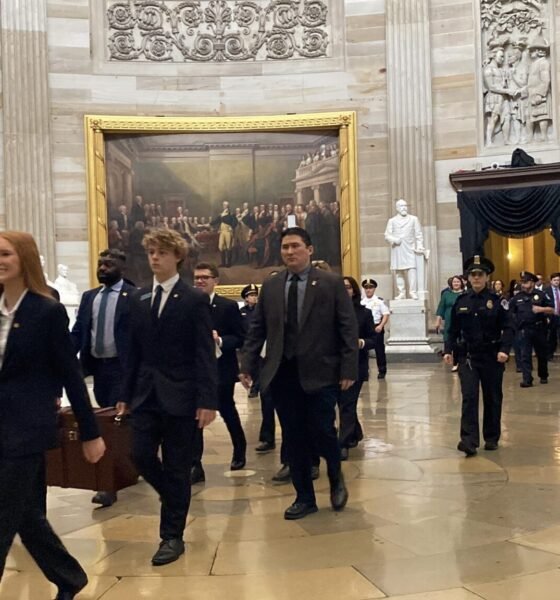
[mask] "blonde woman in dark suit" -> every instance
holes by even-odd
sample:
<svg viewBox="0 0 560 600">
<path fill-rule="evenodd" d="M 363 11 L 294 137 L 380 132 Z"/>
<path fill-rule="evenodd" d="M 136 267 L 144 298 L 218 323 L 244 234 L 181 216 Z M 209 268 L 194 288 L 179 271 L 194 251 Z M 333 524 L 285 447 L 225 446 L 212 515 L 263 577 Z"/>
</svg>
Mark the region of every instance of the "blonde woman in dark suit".
<svg viewBox="0 0 560 600">
<path fill-rule="evenodd" d="M 104 454 L 105 446 L 98 429 L 68 330 L 68 320 L 64 307 L 53 299 L 46 285 L 36 244 L 31 235 L 23 232 L 5 231 L 0 234 L 0 536 L 0 579 L 3 573 L 7 555 L 16 533 L 48 579 L 58 587 L 57 600 L 71 600 L 87 583 L 87 576 L 76 560 L 69 554 L 47 521 L 44 509 L 45 487 L 45 451 L 57 444 L 57 417 L 56 398 L 61 387 L 65 388 L 78 423 L 85 457 L 91 463 L 97 462 Z"/>
</svg>

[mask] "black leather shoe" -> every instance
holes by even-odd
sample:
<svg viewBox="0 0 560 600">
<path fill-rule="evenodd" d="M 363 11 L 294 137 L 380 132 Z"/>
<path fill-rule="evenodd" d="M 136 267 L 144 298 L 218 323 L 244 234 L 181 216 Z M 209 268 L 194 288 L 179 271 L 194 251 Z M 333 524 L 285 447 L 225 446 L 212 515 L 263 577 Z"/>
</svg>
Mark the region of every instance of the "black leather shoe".
<svg viewBox="0 0 560 600">
<path fill-rule="evenodd" d="M 279 471 L 272 477 L 272 481 L 280 483 L 286 483 L 291 481 L 291 475 L 289 465 L 285 464 L 279 469 Z"/>
<path fill-rule="evenodd" d="M 533 387 L 533 383 L 531 382 L 524 382 L 524 381 L 520 383 L 520 387 L 523 388 L 528 388 Z"/>
<path fill-rule="evenodd" d="M 478 453 L 477 452 L 476 448 L 468 446 L 465 442 L 461 441 L 460 441 L 457 446 L 458 450 L 465 453 L 467 457 L 471 457 L 476 455 Z"/>
<path fill-rule="evenodd" d="M 345 485 L 344 478 L 341 471 L 336 480 L 331 481 L 330 490 L 330 497 L 331 505 L 334 511 L 341 511 L 345 506 L 348 500 L 348 493 L 347 489 Z"/>
<path fill-rule="evenodd" d="M 313 465 L 311 469 L 311 474 L 312 480 L 316 480 L 319 479 L 320 475 L 320 469 L 319 465 Z"/>
<path fill-rule="evenodd" d="M 484 449 L 487 451 L 494 451 L 498 449 L 498 444 L 497 442 L 493 442 L 487 441 L 486 443 L 485 441 Z"/>
<path fill-rule="evenodd" d="M 303 518 L 309 514 L 314 513 L 318 511 L 318 507 L 314 504 L 310 504 L 295 502 L 284 512 L 284 518 L 287 520 L 295 520 Z"/>
<path fill-rule="evenodd" d="M 174 562 L 185 552 L 185 545 L 182 539 L 173 539 L 169 540 L 163 540 L 160 544 L 159 548 L 152 558 L 152 565 L 156 566 L 160 566 Z"/>
<path fill-rule="evenodd" d="M 377 378 L 378 380 L 382 380 L 385 379 L 386 375 L 387 374 L 383 372 L 379 372 L 381 373 L 378 373 Z"/>
<path fill-rule="evenodd" d="M 341 461 L 345 461 L 348 460 L 349 454 L 349 449 L 344 447 L 340 449 L 340 459 Z"/>
<path fill-rule="evenodd" d="M 240 459 L 232 458 L 230 465 L 230 470 L 233 471 L 241 470 L 245 467 L 246 463 L 246 458 L 244 457 Z"/>
<path fill-rule="evenodd" d="M 73 600 L 81 590 L 73 591 L 63 590 L 59 590 L 56 597 L 55 596 L 55 600 Z"/>
<path fill-rule="evenodd" d="M 348 443 L 348 448 L 354 448 L 358 446 L 359 440 L 350 440 L 350 441 L 346 443 Z"/>
<path fill-rule="evenodd" d="M 91 501 L 92 503 L 101 505 L 101 507 L 108 507 L 113 505 L 117 500 L 117 494 L 112 492 L 98 491 L 94 496 Z"/>
<path fill-rule="evenodd" d="M 191 485 L 206 481 L 205 480 L 205 474 L 204 470 L 200 464 L 194 464 L 191 469 Z"/>
<path fill-rule="evenodd" d="M 259 444 L 255 449 L 256 452 L 261 453 L 267 453 L 273 451 L 276 447 L 274 443 L 266 442 L 264 441 L 259 443 Z"/>
<path fill-rule="evenodd" d="M 548 379 L 546 378 L 540 378 L 540 384 L 548 384 Z"/>
</svg>

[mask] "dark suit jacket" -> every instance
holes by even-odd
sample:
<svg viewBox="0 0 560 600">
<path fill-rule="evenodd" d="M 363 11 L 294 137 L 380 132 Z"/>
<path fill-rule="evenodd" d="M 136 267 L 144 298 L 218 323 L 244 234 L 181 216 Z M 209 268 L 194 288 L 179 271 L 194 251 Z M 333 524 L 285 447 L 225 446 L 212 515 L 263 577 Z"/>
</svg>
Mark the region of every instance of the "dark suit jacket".
<svg viewBox="0 0 560 600">
<path fill-rule="evenodd" d="M 244 337 L 244 330 L 242 318 L 237 303 L 233 300 L 221 296 L 215 295 L 211 304 L 211 312 L 213 327 L 222 339 L 222 345 L 220 349 L 222 354 L 218 360 L 218 374 L 220 383 L 229 383 L 237 381 L 239 372 L 237 354 L 236 350 L 243 345 Z"/>
<path fill-rule="evenodd" d="M 299 328 L 299 333 L 296 351 L 301 385 L 307 393 L 313 393 L 328 385 L 337 384 L 342 379 L 358 380 L 358 327 L 352 303 L 345 289 L 342 278 L 335 274 L 312 268 L 309 274 Z M 288 272 L 284 271 L 276 276 L 265 280 L 261 289 L 255 315 L 249 329 L 241 355 L 241 372 L 253 374 L 257 372 L 260 352 L 266 339 L 266 354 L 260 375 L 261 389 L 266 390 L 274 377 L 282 361 L 284 345 L 285 309 L 285 286 Z"/>
<path fill-rule="evenodd" d="M 55 401 L 61 388 L 65 388 L 78 423 L 82 440 L 87 441 L 99 436 L 97 425 L 68 330 L 68 319 L 64 306 L 54 300 L 28 291 L 15 314 L 7 342 L 0 375 L 0 456 L 11 457 L 35 454 L 56 446 L 58 439 L 58 425 Z"/>
<path fill-rule="evenodd" d="M 76 352 L 80 351 L 80 360 L 85 376 L 92 374 L 92 363 L 94 359 L 91 353 L 91 334 L 93 315 L 93 303 L 95 298 L 102 286 L 86 291 L 82 296 L 75 323 L 72 329 L 71 334 Z M 114 323 L 114 333 L 118 356 L 123 369 L 128 355 L 129 333 L 129 305 L 131 296 L 136 288 L 123 280 L 123 285 L 117 301 Z"/>
<path fill-rule="evenodd" d="M 375 347 L 374 329 L 375 327 L 372 311 L 358 303 L 354 308 L 358 324 L 358 335 L 359 339 L 363 339 L 365 344 L 363 348 L 359 350 L 359 372 L 358 379 L 361 381 L 367 381 L 369 378 L 369 351 Z"/>
<path fill-rule="evenodd" d="M 135 412 L 154 392 L 165 411 L 175 416 L 194 416 L 197 408 L 217 409 L 217 394 L 216 390 L 217 372 L 209 300 L 207 295 L 186 285 L 183 281 L 179 280 L 170 293 L 159 319 L 154 324 L 151 317 L 151 287 L 139 290 L 133 294 L 130 303 L 130 345 L 129 356 L 126 366 L 123 399 Z"/>
</svg>

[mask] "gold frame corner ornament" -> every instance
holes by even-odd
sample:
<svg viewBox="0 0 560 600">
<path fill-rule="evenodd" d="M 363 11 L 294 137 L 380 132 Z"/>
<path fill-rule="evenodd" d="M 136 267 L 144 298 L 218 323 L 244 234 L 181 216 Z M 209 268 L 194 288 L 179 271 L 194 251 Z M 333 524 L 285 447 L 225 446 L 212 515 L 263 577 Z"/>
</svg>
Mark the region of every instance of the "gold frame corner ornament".
<svg viewBox="0 0 560 600">
<path fill-rule="evenodd" d="M 282 132 L 327 130 L 339 129 L 339 166 L 341 247 L 342 267 L 343 274 L 350 275 L 359 280 L 361 271 L 359 233 L 359 215 L 357 181 L 357 137 L 356 114 L 353 110 L 334 112 L 261 116 L 231 117 L 184 117 L 84 115 L 87 175 L 89 253 L 89 274 L 92 287 L 97 284 L 96 275 L 98 253 L 108 246 L 105 156 L 105 135 L 119 133 L 143 134 L 147 133 L 170 134 L 176 133 L 249 132 L 275 131 Z M 237 299 L 244 283 L 217 287 L 219 293 Z"/>
</svg>

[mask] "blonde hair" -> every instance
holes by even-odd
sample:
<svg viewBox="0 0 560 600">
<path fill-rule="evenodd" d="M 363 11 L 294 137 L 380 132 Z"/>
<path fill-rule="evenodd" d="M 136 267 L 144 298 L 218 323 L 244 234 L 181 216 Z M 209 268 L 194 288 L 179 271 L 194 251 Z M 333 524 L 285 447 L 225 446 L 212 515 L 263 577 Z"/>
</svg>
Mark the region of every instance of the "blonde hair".
<svg viewBox="0 0 560 600">
<path fill-rule="evenodd" d="M 144 235 L 142 242 L 143 247 L 147 250 L 151 246 L 155 246 L 162 249 L 174 252 L 175 256 L 179 259 L 178 268 L 181 267 L 186 257 L 187 257 L 188 249 L 187 243 L 177 231 L 171 229 L 161 228 L 153 229 Z"/>
<path fill-rule="evenodd" d="M 39 252 L 35 241 L 31 234 L 19 231 L 2 231 L 0 236 L 12 245 L 20 261 L 20 267 L 25 287 L 30 291 L 35 293 L 52 299 L 52 296 L 46 283 L 41 264 Z"/>
</svg>

